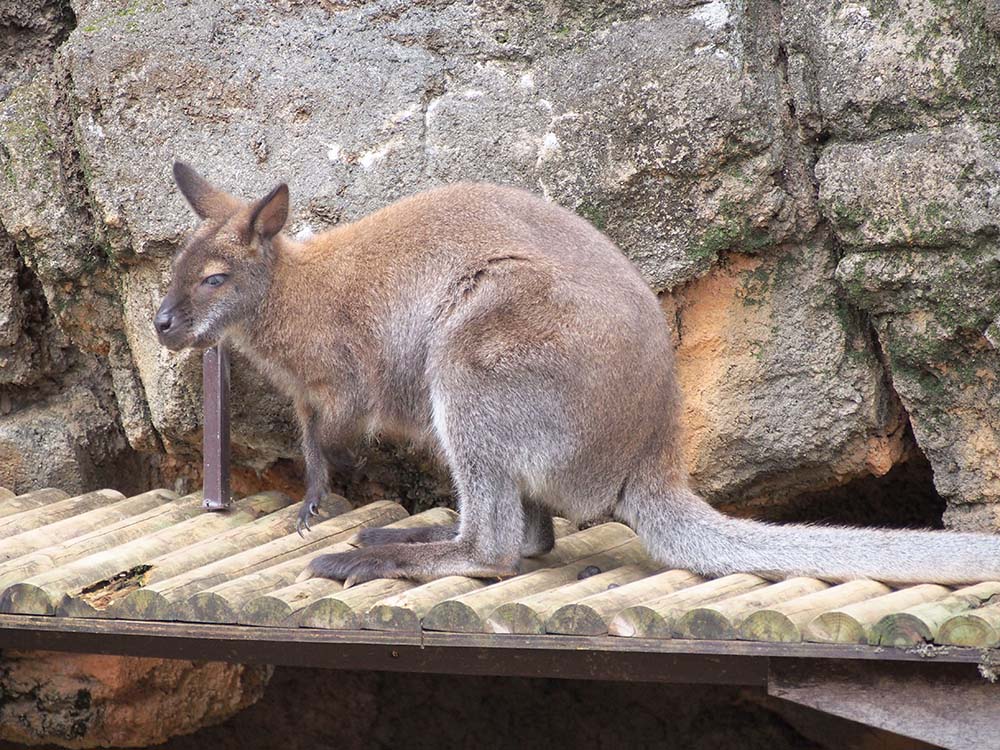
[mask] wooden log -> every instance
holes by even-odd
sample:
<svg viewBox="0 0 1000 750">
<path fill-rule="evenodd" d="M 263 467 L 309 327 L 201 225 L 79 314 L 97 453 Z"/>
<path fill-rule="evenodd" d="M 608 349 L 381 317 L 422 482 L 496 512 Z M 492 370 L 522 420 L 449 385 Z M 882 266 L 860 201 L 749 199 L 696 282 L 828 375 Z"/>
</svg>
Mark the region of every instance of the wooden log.
<svg viewBox="0 0 1000 750">
<path fill-rule="evenodd" d="M 734 574 L 681 589 L 627 608 L 614 617 L 609 625 L 608 631 L 611 635 L 627 637 L 671 638 L 673 621 L 690 609 L 765 587 L 770 583 L 762 578 L 749 574 Z"/>
<path fill-rule="evenodd" d="M 511 634 L 541 634 L 546 632 L 546 624 L 549 618 L 557 609 L 587 596 L 608 591 L 609 587 L 615 587 L 637 581 L 652 574 L 659 566 L 651 561 L 647 564 L 634 564 L 626 565 L 543 591 L 502 604 L 487 617 L 486 626 L 489 632 Z"/>
<path fill-rule="evenodd" d="M 200 512 L 200 493 L 178 499 L 174 493 L 164 490 L 154 490 L 139 497 L 149 495 L 168 500 L 141 514 L 123 519 L 102 529 L 98 529 L 10 560 L 0 563 L 0 590 L 44 571 L 50 570 L 104 549 L 114 547 L 196 515 Z"/>
<path fill-rule="evenodd" d="M 868 633 L 869 644 L 904 648 L 934 642 L 941 625 L 953 616 L 977 609 L 996 600 L 1000 595 L 1000 582 L 984 582 L 975 585 L 961 588 L 940 599 L 915 605 L 901 612 L 886 614 L 871 627 Z"/>
<path fill-rule="evenodd" d="M 709 640 L 733 640 L 737 638 L 739 629 L 746 617 L 758 610 L 808 594 L 827 589 L 830 585 L 814 578 L 793 577 L 774 584 L 693 608 L 676 618 L 672 627 L 672 636 L 679 638 Z"/>
<path fill-rule="evenodd" d="M 248 523 L 230 529 L 210 538 L 172 550 L 148 561 L 137 571 L 124 571 L 110 579 L 103 590 L 91 592 L 90 596 L 96 596 L 102 598 L 96 616 L 113 617 L 117 604 L 140 588 L 201 567 L 288 534 L 294 531 L 298 513 L 298 505 L 281 492 L 260 493 L 258 497 L 271 499 L 275 506 L 274 510 Z"/>
<path fill-rule="evenodd" d="M 951 589 L 937 584 L 920 584 L 901 589 L 885 595 L 863 601 L 826 612 L 818 616 L 805 626 L 803 633 L 804 640 L 811 642 L 842 643 L 867 643 L 867 629 L 888 613 L 897 612 L 920 603 L 943 598 L 951 593 Z"/>
<path fill-rule="evenodd" d="M 214 586 L 207 590 L 194 595 L 172 610 L 176 619 L 201 622 L 234 623 L 239 621 L 241 611 L 245 609 L 244 624 L 253 624 L 258 614 L 259 606 L 249 606 L 251 601 L 276 588 L 283 588 L 293 584 L 312 559 L 323 554 L 341 552 L 356 549 L 356 534 L 349 539 L 320 550 L 316 550 L 279 564 Z M 415 516 L 404 518 L 391 525 L 395 528 L 410 528 L 423 526 L 452 524 L 455 520 L 455 512 L 446 508 L 435 508 Z M 333 595 L 344 588 L 339 581 L 329 581 L 325 589 Z M 314 585 L 308 590 L 313 591 L 323 590 L 323 586 Z"/>
<path fill-rule="evenodd" d="M 938 644 L 985 648 L 994 648 L 1000 645 L 1000 603 L 985 606 L 975 610 L 952 616 L 941 625 L 935 640 Z"/>
<path fill-rule="evenodd" d="M 300 506 L 281 492 L 268 493 L 277 498 L 282 507 L 243 526 L 229 530 L 215 537 L 167 553 L 150 560 L 150 568 L 144 575 L 142 584 L 146 585 L 171 578 L 179 574 L 208 564 L 292 533 L 295 529 Z"/>
<path fill-rule="evenodd" d="M 93 590 L 99 590 L 107 585 L 108 580 L 124 571 L 131 576 L 149 559 L 188 542 L 195 542 L 212 536 L 229 528 L 250 522 L 272 508 L 274 501 L 270 497 L 252 496 L 235 502 L 230 513 L 200 513 L 180 522 L 112 548 L 101 550 L 52 570 L 46 571 L 8 587 L 0 597 L 0 612 L 23 614 L 52 614 L 56 612 L 65 616 L 94 616 L 96 608 L 87 595 Z"/>
<path fill-rule="evenodd" d="M 556 610 L 546 623 L 546 631 L 550 633 L 580 635 L 607 635 L 611 621 L 623 610 L 686 588 L 704 583 L 704 579 L 690 571 L 682 570 L 669 570 L 619 587 L 585 597 L 574 603 L 565 605 Z"/>
<path fill-rule="evenodd" d="M 103 581 L 88 587 L 86 592 L 76 597 L 84 601 L 64 601 L 63 606 L 81 616 L 97 617 L 110 616 L 110 607 L 140 587 L 204 565 L 294 530 L 298 512 L 298 504 L 285 494 L 277 491 L 268 491 L 232 502 L 224 513 L 231 516 L 235 513 L 249 514 L 232 518 L 231 527 L 207 538 L 171 550 L 130 569 L 122 570 Z"/>
<path fill-rule="evenodd" d="M 421 621 L 432 608 L 441 602 L 487 586 L 489 581 L 461 576 L 447 576 L 412 588 L 378 602 L 370 608 L 363 622 L 364 629 L 404 632 L 419 632 L 421 628 Z M 575 525 L 563 518 L 557 517 L 553 519 L 554 535 L 559 546 L 559 540 L 579 531 Z M 557 554 L 569 555 L 568 549 L 564 544 Z M 630 538 L 627 533 L 623 533 L 623 538 Z"/>
<path fill-rule="evenodd" d="M 884 584 L 869 580 L 854 580 L 772 605 L 752 613 L 743 622 L 739 629 L 739 637 L 744 640 L 775 642 L 800 642 L 802 638 L 802 629 L 817 616 L 830 610 L 890 593 L 892 589 Z"/>
<path fill-rule="evenodd" d="M 321 578 L 312 578 L 290 584 L 250 599 L 238 613 L 236 621 L 240 624 L 255 626 L 298 626 L 298 615 L 302 610 L 323 597 L 343 591 L 342 582 Z"/>
<path fill-rule="evenodd" d="M 575 561 L 596 553 L 619 546 L 636 538 L 635 532 L 624 524 L 609 522 L 557 538 L 555 545 L 551 551 L 542 555 L 521 560 L 521 574 L 545 568 L 549 568 Z"/>
<path fill-rule="evenodd" d="M 47 488 L 19 495 L 14 495 L 3 498 L 0 502 L 0 519 L 29 510 L 35 509 L 53 503 L 68 499 L 69 495 L 61 490 L 53 488 Z"/>
<path fill-rule="evenodd" d="M 337 595 L 344 590 L 341 582 L 324 579 L 311 578 L 286 585 L 266 593 L 257 592 L 239 611 L 237 620 L 240 624 L 257 625 L 299 624 L 299 617 L 292 618 L 324 597 Z M 449 525 L 456 522 L 458 516 L 452 509 L 436 508 L 389 524 L 389 528 L 410 528 L 435 525 Z M 391 592 L 417 586 L 413 581 L 402 581 L 402 586 L 394 584 Z M 324 550 L 323 553 L 356 548 L 355 539 L 343 545 L 338 545 L 338 550 Z M 378 583 L 374 581 L 352 587 L 349 591 L 364 587 L 364 591 L 373 591 L 378 589 L 368 585 Z M 342 603 L 331 600 L 326 606 L 327 610 L 337 609 Z M 345 601 L 352 602 L 358 600 L 358 595 L 353 594 Z M 323 616 L 318 610 L 315 616 L 317 622 L 322 621 Z M 299 572 L 306 567 L 307 562 L 301 561 Z M 318 605 L 317 610 L 321 609 L 325 605 Z M 326 627 L 321 624 L 314 627 Z"/>
<path fill-rule="evenodd" d="M 406 511 L 396 503 L 380 501 L 314 524 L 304 538 L 295 533 L 288 534 L 261 545 L 138 589 L 111 607 L 109 613 L 112 617 L 130 619 L 167 620 L 184 617 L 183 604 L 189 598 L 212 587 L 300 557 L 309 552 L 319 553 L 334 543 L 347 540 L 363 527 L 383 524 L 405 517 Z"/>
<path fill-rule="evenodd" d="M 575 559 L 563 560 L 559 567 L 537 569 L 436 604 L 424 617 L 422 627 L 427 630 L 450 632 L 487 632 L 487 618 L 501 605 L 509 601 L 554 588 L 575 581 L 584 569 L 592 566 L 604 571 L 630 564 L 652 564 L 640 542 L 634 536 L 621 543 L 622 535 L 608 523 L 566 537 L 563 542 L 573 541 L 573 546 L 564 546 L 564 555 L 581 555 Z M 588 544 L 580 544 L 580 534 L 588 534 Z M 597 551 L 584 557 L 588 549 Z"/>
<path fill-rule="evenodd" d="M 83 535 L 91 531 L 103 529 L 115 523 L 132 517 L 176 499 L 176 495 L 159 492 L 149 492 L 85 512 L 75 516 L 6 538 L 0 545 L 0 562 L 10 560 Z"/>
<path fill-rule="evenodd" d="M 579 528 L 573 522 L 561 517 L 553 517 L 553 530 L 555 538 L 558 539 L 579 531 Z"/>
<path fill-rule="evenodd" d="M 448 599 L 483 588 L 491 581 L 452 576 L 433 581 L 401 594 L 373 607 L 373 616 L 366 618 L 365 627 L 378 630 L 419 630 L 419 622 L 437 605 Z M 556 543 L 552 551 L 543 555 L 522 560 L 521 567 L 525 573 L 561 565 L 635 539 L 635 532 L 620 523 L 608 523 L 582 531 L 576 531 L 576 527 L 565 519 L 556 517 L 553 521 Z"/>
<path fill-rule="evenodd" d="M 369 610 L 362 625 L 364 629 L 389 631 L 416 632 L 421 631 L 421 621 L 432 608 L 441 602 L 487 586 L 488 581 L 460 576 L 448 576 L 415 587 L 376 602 Z"/>
<path fill-rule="evenodd" d="M 319 598 L 303 610 L 298 618 L 298 624 L 303 627 L 341 630 L 346 629 L 362 629 L 368 611 L 373 605 L 390 596 L 410 590 L 416 585 L 413 581 L 398 579 L 383 579 L 366 582 Z"/>
<path fill-rule="evenodd" d="M 6 538 L 72 517 L 125 499 L 121 493 L 113 490 L 98 490 L 78 496 L 52 502 L 0 519 L 0 538 Z"/>
<path fill-rule="evenodd" d="M 16 494 L 10 490 L 4 487 L 0 487 L 0 501 L 15 498 Z"/>
</svg>

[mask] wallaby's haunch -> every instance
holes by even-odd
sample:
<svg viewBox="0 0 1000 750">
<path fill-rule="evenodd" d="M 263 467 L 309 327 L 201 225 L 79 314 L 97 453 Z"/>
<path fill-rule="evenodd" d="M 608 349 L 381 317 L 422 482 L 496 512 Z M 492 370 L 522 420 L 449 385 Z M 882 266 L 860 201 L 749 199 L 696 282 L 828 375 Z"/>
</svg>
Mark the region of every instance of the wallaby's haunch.
<svg viewBox="0 0 1000 750">
<path fill-rule="evenodd" d="M 289 192 L 284 184 L 251 204 L 215 189 L 187 165 L 176 163 L 176 183 L 202 221 L 175 259 L 169 291 L 154 319 L 160 341 L 171 349 L 211 346 L 224 339 L 240 350 L 294 400 L 301 427 L 308 485 L 299 523 L 305 526 L 329 487 L 327 450 L 364 433 L 386 433 L 424 441 L 436 449 L 450 470 L 460 505 L 460 523 L 453 528 L 369 529 L 360 534 L 361 550 L 317 557 L 306 573 L 355 583 L 381 577 L 497 576 L 515 573 L 520 558 L 545 552 L 553 546 L 552 513 L 581 521 L 609 513 L 634 528 L 658 562 L 711 575 L 743 571 L 774 577 L 805 575 L 836 581 L 866 576 L 884 581 L 960 583 L 1000 578 L 1000 537 L 981 534 L 763 524 L 723 516 L 689 490 L 679 443 L 679 397 L 668 325 L 655 297 L 634 267 L 606 237 L 578 216 L 520 190 L 480 184 L 458 184 L 409 197 L 360 220 L 298 242 L 280 234 L 288 214 Z"/>
</svg>

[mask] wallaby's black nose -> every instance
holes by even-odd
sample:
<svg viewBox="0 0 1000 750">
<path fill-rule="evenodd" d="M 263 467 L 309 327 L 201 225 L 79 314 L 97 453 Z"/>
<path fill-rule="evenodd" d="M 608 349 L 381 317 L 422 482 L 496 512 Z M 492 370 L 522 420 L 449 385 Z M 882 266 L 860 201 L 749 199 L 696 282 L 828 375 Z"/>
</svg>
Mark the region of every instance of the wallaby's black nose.
<svg viewBox="0 0 1000 750">
<path fill-rule="evenodd" d="M 156 315 L 154 319 L 154 328 L 161 334 L 166 334 L 171 328 L 174 321 L 174 317 L 171 310 L 165 310 L 161 308 Z"/>
</svg>

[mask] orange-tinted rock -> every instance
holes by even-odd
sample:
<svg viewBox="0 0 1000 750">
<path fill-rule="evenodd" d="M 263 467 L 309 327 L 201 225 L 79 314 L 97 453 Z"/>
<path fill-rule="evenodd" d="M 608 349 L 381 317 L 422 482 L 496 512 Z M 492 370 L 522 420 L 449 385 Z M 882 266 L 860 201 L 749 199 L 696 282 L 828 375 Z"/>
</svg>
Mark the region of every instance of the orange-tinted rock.
<svg viewBox="0 0 1000 750">
<path fill-rule="evenodd" d="M 68 748 L 117 747 L 145 747 L 223 721 L 260 698 L 272 672 L 272 667 L 134 657 L 71 654 L 39 651 L 23 652 L 5 651 L 0 662 L 0 740 L 34 745 L 45 744 Z"/>
<path fill-rule="evenodd" d="M 908 456 L 913 444 L 906 436 L 904 411 L 886 381 L 876 351 L 843 309 L 830 274 L 835 255 L 827 240 L 821 240 L 807 247 L 786 246 L 763 256 L 732 254 L 727 261 L 663 300 L 669 314 L 677 323 L 677 368 L 684 399 L 685 454 L 694 485 L 711 500 L 726 503 L 729 509 L 754 506 L 846 483 L 861 476 L 882 476 Z"/>
</svg>

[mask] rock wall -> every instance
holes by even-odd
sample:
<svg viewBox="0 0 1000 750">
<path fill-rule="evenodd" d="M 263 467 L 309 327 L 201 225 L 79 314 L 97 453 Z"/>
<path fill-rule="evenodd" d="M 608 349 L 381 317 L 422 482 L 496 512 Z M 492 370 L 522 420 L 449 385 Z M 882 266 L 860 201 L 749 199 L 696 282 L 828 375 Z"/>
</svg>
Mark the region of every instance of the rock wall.
<svg viewBox="0 0 1000 750">
<path fill-rule="evenodd" d="M 1000 172 L 1000 10 L 988 0 L 887 2 L 760 1 L 464 2 L 243 0 L 223 6 L 210 0 L 9 0 L 0 4 L 0 453 L 0 482 L 20 491 L 49 483 L 72 489 L 119 482 L 125 464 L 132 482 L 198 483 L 200 380 L 196 356 L 171 354 L 158 347 L 149 321 L 166 284 L 170 256 L 193 221 L 170 179 L 170 162 L 182 156 L 232 192 L 253 197 L 283 179 L 292 186 L 294 231 L 318 231 L 423 188 L 461 178 L 522 185 L 580 213 L 611 236 L 642 270 L 676 324 L 690 467 L 699 491 L 733 511 L 754 510 L 887 472 L 923 451 L 953 526 L 1000 527 L 1000 424 L 997 208 Z M 299 486 L 296 435 L 288 406 L 239 359 L 234 366 L 237 487 Z M 388 494 L 420 506 L 447 497 L 447 481 L 405 447 L 376 446 L 361 472 L 339 480 L 358 501 Z"/>
</svg>

